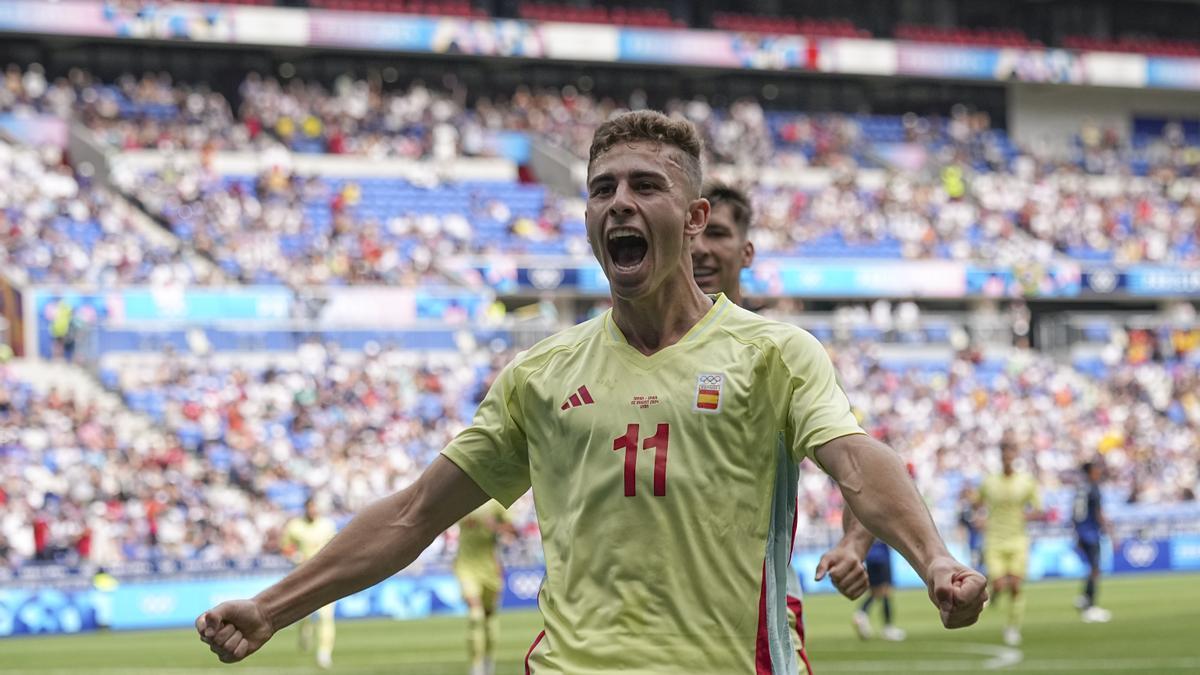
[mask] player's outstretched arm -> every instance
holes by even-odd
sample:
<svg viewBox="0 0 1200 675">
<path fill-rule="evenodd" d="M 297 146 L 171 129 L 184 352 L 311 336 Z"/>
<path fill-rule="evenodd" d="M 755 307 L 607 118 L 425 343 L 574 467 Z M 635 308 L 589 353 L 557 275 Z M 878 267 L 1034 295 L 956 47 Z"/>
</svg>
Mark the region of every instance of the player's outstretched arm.
<svg viewBox="0 0 1200 675">
<path fill-rule="evenodd" d="M 975 623 L 987 597 L 986 580 L 981 574 L 958 562 L 950 555 L 934 524 L 924 503 L 895 452 L 887 446 L 864 434 L 852 434 L 832 440 L 816 449 L 816 460 L 837 481 L 846 500 L 853 512 L 870 531 L 903 554 L 926 583 L 931 601 L 939 608 L 943 624 L 948 628 L 966 627 Z"/>
<path fill-rule="evenodd" d="M 406 567 L 442 532 L 483 503 L 487 495 L 459 467 L 440 455 L 413 485 L 366 507 L 313 558 L 253 598 L 222 603 L 197 618 L 196 626 L 201 638 L 224 663 L 236 662 L 257 651 L 275 632 L 341 598 L 373 585 Z"/>
<path fill-rule="evenodd" d="M 869 587 L 869 579 L 863 564 L 864 560 L 876 537 L 861 523 L 846 504 L 842 517 L 844 534 L 837 544 L 823 555 L 819 561 L 816 570 L 815 580 L 820 582 L 827 574 L 840 593 L 852 600 L 858 599 Z"/>
</svg>

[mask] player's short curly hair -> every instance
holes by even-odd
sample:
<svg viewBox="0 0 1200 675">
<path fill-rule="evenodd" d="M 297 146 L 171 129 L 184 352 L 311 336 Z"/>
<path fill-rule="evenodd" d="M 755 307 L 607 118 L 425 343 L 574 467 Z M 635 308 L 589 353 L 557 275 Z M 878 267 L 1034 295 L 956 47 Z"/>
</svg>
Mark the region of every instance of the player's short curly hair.
<svg viewBox="0 0 1200 675">
<path fill-rule="evenodd" d="M 748 196 L 744 191 L 720 181 L 711 180 L 706 182 L 701 192 L 701 196 L 708 200 L 713 208 L 721 204 L 727 204 L 730 208 L 735 224 L 743 237 L 747 237 L 753 217 L 753 209 Z"/>
<path fill-rule="evenodd" d="M 588 170 L 590 174 L 592 164 L 601 156 L 619 144 L 646 141 L 672 146 L 680 151 L 678 159 L 688 178 L 697 197 L 702 183 L 701 157 L 703 148 L 703 141 L 693 124 L 687 120 L 672 118 L 660 112 L 651 110 L 638 110 L 617 115 L 601 124 L 595 131 L 589 153 Z"/>
</svg>

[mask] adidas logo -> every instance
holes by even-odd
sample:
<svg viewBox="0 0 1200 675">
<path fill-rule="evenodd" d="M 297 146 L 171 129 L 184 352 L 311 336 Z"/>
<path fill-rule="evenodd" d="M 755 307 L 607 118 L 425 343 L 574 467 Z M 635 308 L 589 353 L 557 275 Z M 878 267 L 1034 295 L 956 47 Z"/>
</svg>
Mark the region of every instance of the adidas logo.
<svg viewBox="0 0 1200 675">
<path fill-rule="evenodd" d="M 594 403 L 593 399 L 585 386 L 580 386 L 576 392 L 571 394 L 567 400 L 562 403 L 560 410 L 567 410 L 571 408 L 579 407 L 585 405 L 589 405 Z"/>
</svg>

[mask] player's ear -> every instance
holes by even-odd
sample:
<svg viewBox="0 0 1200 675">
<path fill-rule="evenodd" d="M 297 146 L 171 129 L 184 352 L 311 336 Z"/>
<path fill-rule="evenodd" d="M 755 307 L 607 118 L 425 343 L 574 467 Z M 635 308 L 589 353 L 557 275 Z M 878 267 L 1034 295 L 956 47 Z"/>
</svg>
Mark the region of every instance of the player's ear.
<svg viewBox="0 0 1200 675">
<path fill-rule="evenodd" d="M 753 263 L 755 255 L 755 248 L 752 241 L 747 239 L 744 244 L 742 254 L 742 268 L 750 268 Z"/>
<path fill-rule="evenodd" d="M 711 209 L 711 206 L 707 199 L 701 197 L 691 202 L 688 207 L 687 218 L 684 230 L 685 237 L 690 238 L 697 236 L 704 232 L 706 227 Z"/>
</svg>

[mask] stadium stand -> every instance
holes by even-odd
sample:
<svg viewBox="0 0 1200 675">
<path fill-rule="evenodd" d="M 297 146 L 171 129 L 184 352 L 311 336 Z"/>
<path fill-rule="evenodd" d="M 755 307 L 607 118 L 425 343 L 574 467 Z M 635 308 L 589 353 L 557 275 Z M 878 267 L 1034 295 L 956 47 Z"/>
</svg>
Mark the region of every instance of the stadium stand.
<svg viewBox="0 0 1200 675">
<path fill-rule="evenodd" d="M 274 553 L 280 526 L 317 483 L 331 498 L 337 513 L 346 515 L 410 482 L 452 435 L 464 426 L 501 361 L 456 354 L 441 358 L 372 345 L 351 354 L 311 342 L 288 357 L 210 360 L 179 356 L 119 360 L 119 370 L 102 370 L 102 378 L 121 391 L 129 407 L 101 415 L 96 405 L 54 391 L 39 391 L 9 371 L 0 368 L 0 500 L 13 506 L 0 521 L 0 538 L 9 543 L 0 566 L 42 561 L 107 565 L 129 561 L 241 559 Z M 150 420 L 155 431 L 150 434 L 134 423 L 140 416 Z"/>
<path fill-rule="evenodd" d="M 688 24 L 673 18 L 666 10 L 658 8 L 608 7 L 601 5 L 586 7 L 569 6 L 538 2 L 521 2 L 518 7 L 519 18 L 541 21 L 552 21 L 619 25 L 655 28 L 684 28 Z"/>
<path fill-rule="evenodd" d="M 422 278 L 437 278 L 437 259 L 456 254 L 498 251 L 581 255 L 588 251 L 580 218 L 568 216 L 562 200 L 552 196 L 541 186 L 499 182 L 463 182 L 425 187 L 399 179 L 371 178 L 341 180 L 306 178 L 275 169 L 257 177 L 221 177 L 186 169 L 137 178 L 131 193 L 153 213 L 163 216 L 176 236 L 192 242 L 197 250 L 209 255 L 231 277 L 251 283 L 381 283 L 413 285 Z"/>
<path fill-rule="evenodd" d="M 1041 46 L 1040 42 L 1032 41 L 1019 31 L 1011 29 L 993 29 L 985 28 L 971 29 L 958 27 L 950 28 L 902 24 L 895 28 L 894 35 L 897 39 L 924 42 L 972 46 L 1013 47 L 1036 47 Z"/>
<path fill-rule="evenodd" d="M 1016 145 L 982 115 L 956 109 L 948 118 L 824 115 L 766 111 L 757 103 L 742 100 L 723 110 L 692 100 L 671 102 L 667 109 L 694 121 L 704 133 L 711 164 L 736 166 L 823 167 L 837 171 L 839 180 L 822 189 L 771 188 L 758 191 L 763 222 L 756 235 L 760 251 L 768 255 L 962 259 L 1064 256 L 1094 262 L 1188 262 L 1200 258 L 1191 175 L 1200 167 L 1200 158 L 1188 149 L 1186 129 L 1165 121 L 1141 123 L 1129 145 L 1086 123 L 1067 157 Z M 394 260 L 414 250 L 412 231 L 433 239 L 425 247 L 439 254 L 496 250 L 549 254 L 587 254 L 579 222 L 564 215 L 565 208 L 536 187 L 463 185 L 422 189 L 400 183 L 349 181 L 339 184 L 301 176 L 270 176 L 269 197 L 243 177 L 215 177 L 188 169 L 149 177 L 130 177 L 129 192 L 168 222 L 175 233 L 212 257 L 228 275 L 250 281 L 343 279 L 353 283 L 396 278 L 410 272 Z M 585 154 L 588 129 L 618 106 L 572 92 L 515 92 L 510 98 L 465 108 L 458 97 L 417 86 L 389 95 L 364 81 L 342 80 L 331 94 L 321 87 L 252 76 L 243 81 L 239 123 L 230 116 L 231 105 L 218 95 L 196 91 L 162 76 L 128 77 L 109 87 L 79 72 L 68 82 L 46 84 L 38 68 L 8 73 L 7 109 L 23 106 L 65 114 L 75 100 L 87 101 L 81 112 L 82 121 L 115 147 L 252 149 L 282 140 L 295 151 L 439 159 L 490 153 L 480 138 L 489 130 L 518 130 Z M 361 246 L 379 250 L 371 269 L 353 270 L 347 262 L 309 260 L 286 274 L 266 267 L 309 257 L 318 247 L 331 258 Z M 1125 171 L 1148 179 L 1090 184 L 1079 175 L 1105 176 Z M 219 231 L 260 216 L 271 221 L 249 230 Z M 370 225 L 355 237 L 339 236 L 350 222 Z M 868 181 L 871 169 L 887 170 L 882 180 Z M 338 242 L 326 249 L 321 242 L 332 235 Z"/>
<path fill-rule="evenodd" d="M 1084 36 L 1065 36 L 1063 40 L 1063 46 L 1079 50 L 1133 53 L 1185 57 L 1200 56 L 1200 43 L 1187 40 L 1170 40 L 1154 38 L 1131 38 L 1109 39 Z"/>
<path fill-rule="evenodd" d="M 33 283 L 71 284 L 194 283 L 204 276 L 203 268 L 179 253 L 178 242 L 146 231 L 145 217 L 119 197 L 84 176 L 78 176 L 54 149 L 38 150 L 0 142 L 0 181 L 5 187 L 0 193 L 0 261 L 20 278 Z"/>
<path fill-rule="evenodd" d="M 354 351 L 310 340 L 290 354 L 194 356 L 183 353 L 109 355 L 100 372 L 102 382 L 121 395 L 130 411 L 101 417 L 87 404 L 52 391 L 41 392 L 5 373 L 0 404 L 5 490 L 10 500 L 20 492 L 12 481 L 25 480 L 33 488 L 4 519 L 11 565 L 27 560 L 86 558 L 97 563 L 164 558 L 250 557 L 270 552 L 280 523 L 313 489 L 330 494 L 337 513 L 344 515 L 410 482 L 469 417 L 507 355 L 502 352 L 413 352 L 372 343 Z M 961 487 L 988 473 L 1001 430 L 1012 430 L 1029 455 L 1061 528 L 1076 466 L 1099 448 L 1113 472 L 1108 497 L 1118 515 L 1138 515 L 1137 505 L 1193 502 L 1200 481 L 1191 451 L 1200 441 L 1197 331 L 1171 335 L 1163 350 L 1147 349 L 1147 339 L 1135 335 L 1115 362 L 1097 365 L 1060 363 L 1046 355 L 1024 349 L 991 358 L 969 350 L 952 357 L 905 357 L 903 351 L 879 351 L 893 329 L 845 318 L 813 331 L 829 344 L 853 405 L 869 431 L 886 442 L 903 442 L 940 523 L 954 522 Z M 824 475 L 809 465 L 804 476 L 802 538 L 817 542 L 840 528 L 840 496 Z M 131 416 L 145 416 L 159 432 L 133 435 L 124 431 Z M 956 326 L 925 322 L 920 339 L 937 341 Z M 521 523 L 532 533 L 532 513 L 524 505 Z"/>
<path fill-rule="evenodd" d="M 712 27 L 721 30 L 752 32 L 772 34 L 794 34 L 821 37 L 831 37 L 870 38 L 872 33 L 855 26 L 851 21 L 844 19 L 820 19 L 805 17 L 774 16 L 725 12 L 715 12 L 712 16 Z"/>
</svg>

